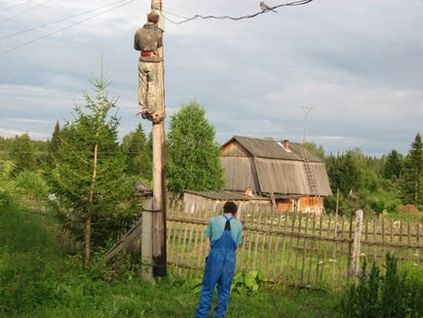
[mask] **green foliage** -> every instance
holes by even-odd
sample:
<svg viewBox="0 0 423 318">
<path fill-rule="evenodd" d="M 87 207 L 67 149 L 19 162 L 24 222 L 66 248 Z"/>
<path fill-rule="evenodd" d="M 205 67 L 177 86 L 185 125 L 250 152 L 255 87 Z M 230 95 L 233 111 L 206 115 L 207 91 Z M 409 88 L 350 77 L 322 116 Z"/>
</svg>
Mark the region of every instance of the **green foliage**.
<svg viewBox="0 0 423 318">
<path fill-rule="evenodd" d="M 20 197 L 24 197 L 30 200 L 38 202 L 46 202 L 49 192 L 49 188 L 46 182 L 39 173 L 34 172 L 30 171 L 24 171 L 20 173 L 15 177 L 15 188 L 16 194 L 20 195 Z"/>
<path fill-rule="evenodd" d="M 125 174 L 125 159 L 118 144 L 117 131 L 119 122 L 116 114 L 111 114 L 116 108 L 116 101 L 108 99 L 106 90 L 107 82 L 102 78 L 94 83 L 96 91 L 96 96 L 93 100 L 87 93 L 85 97 L 86 104 L 84 108 L 76 107 L 73 121 L 66 124 L 59 134 L 60 140 L 56 154 L 53 158 L 53 167 L 50 180 L 54 192 L 58 198 L 61 209 L 61 218 L 64 225 L 77 239 L 82 239 L 84 233 L 83 226 L 84 222 L 88 217 L 92 218 L 93 229 L 92 233 L 94 246 L 103 245 L 111 236 L 116 235 L 116 227 L 126 228 L 128 224 L 121 224 L 124 217 L 135 218 L 133 211 L 129 210 L 128 200 L 132 192 L 133 186 L 132 182 Z M 97 151 L 97 160 L 94 159 Z"/>
<path fill-rule="evenodd" d="M 181 280 L 170 277 L 152 285 L 140 279 L 140 273 L 133 268 L 126 267 L 128 262 L 124 255 L 117 266 L 108 269 L 104 263 L 104 252 L 100 251 L 94 254 L 92 265 L 89 271 L 83 270 L 79 256 L 66 256 L 60 243 L 64 237 L 54 218 L 48 215 L 43 217 L 10 207 L 6 209 L 0 209 L 0 317 L 21 318 L 72 318 L 76 317 L 93 318 L 115 318 L 126 317 L 136 318 L 153 317 L 157 318 L 180 317 L 191 317 L 195 311 L 199 299 L 192 289 L 201 280 L 198 276 L 192 280 Z M 275 286 L 270 289 L 264 287 L 253 293 L 241 294 L 234 292 L 231 297 L 227 316 L 248 318 L 265 317 L 332 317 L 336 314 L 333 304 L 338 300 L 333 295 L 313 293 L 307 290 L 287 289 L 280 286 Z"/>
<path fill-rule="evenodd" d="M 423 314 L 422 298 L 423 294 L 423 286 L 422 271 L 412 270 L 406 268 L 402 273 L 398 271 L 396 258 L 388 253 L 385 260 L 385 269 L 384 273 L 373 263 L 370 272 L 368 272 L 366 262 L 363 263 L 362 270 L 359 280 L 348 289 L 343 296 L 341 305 L 344 317 L 421 317 Z"/>
<path fill-rule="evenodd" d="M 9 205 L 11 201 L 10 195 L 6 189 L 2 188 L 0 188 L 0 208 L 2 208 Z"/>
<path fill-rule="evenodd" d="M 34 223 L 23 216 L 22 212 L 11 206 L 7 206 L 6 208 L 0 209 L 0 316 L 4 317 L 17 312 L 21 312 L 30 311 L 42 304 L 50 302 L 54 303 L 57 299 L 55 295 L 54 286 L 50 285 L 51 281 L 51 272 L 55 266 L 55 262 L 59 253 L 48 234 L 39 225 Z"/>
<path fill-rule="evenodd" d="M 411 263 L 404 266 L 403 270 L 405 274 L 404 277 L 404 291 L 406 306 L 408 315 L 412 317 L 423 317 L 423 269 L 419 264 Z"/>
<path fill-rule="evenodd" d="M 247 273 L 242 272 L 236 273 L 233 279 L 231 290 L 239 294 L 244 295 L 258 292 L 260 286 L 262 286 L 264 282 L 264 276 L 262 272 L 256 271 L 245 272 Z"/>
<path fill-rule="evenodd" d="M 403 172 L 401 180 L 401 190 L 402 200 L 404 204 L 412 204 L 418 207 L 423 207 L 423 145 L 421 135 L 418 133 L 415 138 L 407 155 L 404 161 L 404 165 L 402 171 Z"/>
<path fill-rule="evenodd" d="M 12 173 L 15 177 L 19 173 L 23 171 L 30 170 L 28 171 L 35 170 L 36 166 L 35 148 L 28 134 L 26 132 L 20 136 L 16 136 L 13 145 L 11 149 L 11 158 L 14 163 L 14 167 Z"/>
<path fill-rule="evenodd" d="M 359 208 L 363 209 L 368 213 L 380 214 L 384 212 L 393 213 L 398 211 L 400 204 L 398 187 L 394 178 L 386 179 L 383 174 L 386 169 L 385 158 L 377 158 L 365 155 L 359 149 L 350 150 L 343 154 L 335 156 L 331 155 L 326 158 L 327 171 L 334 196 L 325 198 L 325 207 L 328 212 L 334 212 L 336 209 L 336 193 L 339 188 L 338 214 L 349 215 Z"/>
<path fill-rule="evenodd" d="M 51 140 L 48 143 L 48 148 L 47 146 L 48 153 L 46 161 L 47 169 L 48 171 L 54 167 L 54 160 L 58 160 L 59 152 L 60 151 L 61 137 L 60 135 L 61 131 L 59 122 L 57 121 L 55 125 Z"/>
<path fill-rule="evenodd" d="M 403 163 L 403 159 L 401 154 L 395 150 L 392 150 L 386 157 L 386 159 L 383 171 L 383 176 L 388 179 L 395 180 L 397 180 L 401 175 L 402 167 Z"/>
<path fill-rule="evenodd" d="M 329 177 L 331 181 L 332 192 L 335 194 L 338 188 L 343 195 L 348 195 L 349 193 L 354 192 L 360 188 L 362 183 L 363 177 L 363 172 L 360 168 L 360 163 L 358 159 L 358 153 L 353 151 L 347 151 L 346 153 L 341 155 L 336 156 L 330 156 L 327 160 L 327 168 Z"/>
<path fill-rule="evenodd" d="M 319 147 L 316 143 L 312 142 L 306 142 L 305 147 L 309 150 L 314 154 L 318 156 L 320 159 L 324 160 L 325 158 L 325 151 L 322 145 L 319 145 Z"/>
<path fill-rule="evenodd" d="M 126 170 L 129 174 L 138 176 L 138 177 L 146 180 L 150 180 L 152 176 L 152 153 L 147 141 L 144 131 L 141 124 L 139 124 L 136 130 L 125 136 L 123 139 L 121 148 L 126 157 L 127 166 Z"/>
<path fill-rule="evenodd" d="M 223 170 L 220 160 L 220 150 L 214 139 L 215 137 L 215 130 L 205 117 L 205 110 L 197 102 L 193 101 L 188 104 L 183 106 L 176 114 L 171 117 L 170 130 L 168 137 L 168 159 L 167 163 L 168 181 L 168 187 L 171 192 L 180 195 L 186 190 L 211 191 L 216 191 L 221 189 L 224 183 Z"/>
</svg>

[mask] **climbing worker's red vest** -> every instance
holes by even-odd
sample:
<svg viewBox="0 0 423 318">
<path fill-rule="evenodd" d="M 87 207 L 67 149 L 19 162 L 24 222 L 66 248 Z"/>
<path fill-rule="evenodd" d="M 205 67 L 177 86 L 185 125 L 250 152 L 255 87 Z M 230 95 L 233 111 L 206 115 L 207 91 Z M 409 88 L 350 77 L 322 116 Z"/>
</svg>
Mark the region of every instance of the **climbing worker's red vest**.
<svg viewBox="0 0 423 318">
<path fill-rule="evenodd" d="M 154 53 L 154 51 L 141 51 L 141 56 L 144 57 L 152 56 Z"/>
</svg>

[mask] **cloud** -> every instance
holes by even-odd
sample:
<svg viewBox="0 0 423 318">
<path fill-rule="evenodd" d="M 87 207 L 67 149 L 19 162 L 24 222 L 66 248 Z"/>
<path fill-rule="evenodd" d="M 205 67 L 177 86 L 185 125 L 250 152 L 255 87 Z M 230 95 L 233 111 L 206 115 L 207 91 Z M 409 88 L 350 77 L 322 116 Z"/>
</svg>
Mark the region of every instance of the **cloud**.
<svg viewBox="0 0 423 318">
<path fill-rule="evenodd" d="M 8 138 L 12 137 L 19 136 L 26 133 L 30 136 L 31 139 L 38 140 L 45 140 L 51 137 L 50 135 L 44 133 L 32 131 L 27 131 L 11 129 L 0 127 L 0 136 Z"/>
<path fill-rule="evenodd" d="M 327 0 L 313 2 L 306 6 L 279 9 L 277 14 L 267 14 L 248 21 L 198 20 L 177 26 L 166 21 L 165 46 L 166 68 L 166 103 L 168 116 L 177 111 L 180 105 L 194 98 L 206 107 L 209 120 L 216 128 L 217 140 L 222 143 L 236 133 L 260 137 L 286 137 L 294 141 L 301 140 L 306 127 L 307 137 L 324 146 L 328 152 L 357 147 L 368 153 L 385 153 L 394 148 L 405 153 L 423 121 L 423 30 L 421 26 L 423 15 L 423 2 L 416 0 L 403 1 L 379 0 L 360 2 Z M 0 89 L 1 127 L 18 130 L 31 125 L 31 130 L 50 135 L 55 121 L 70 119 L 74 102 L 83 103 L 83 92 L 91 89 L 90 80 L 99 75 L 102 55 L 105 69 L 111 74 L 110 96 L 119 96 L 122 135 L 134 129 L 141 119 L 137 117 L 136 86 L 137 53 L 132 49 L 133 33 L 144 21 L 150 3 L 136 1 L 2 56 L 0 60 Z M 210 1 L 179 0 L 166 3 L 164 9 L 168 17 L 208 14 L 238 16 L 258 11 L 258 0 Z M 89 2 L 51 2 L 40 10 L 35 10 L 24 17 L 1 25 L 0 36 L 115 2 L 94 0 Z M 13 47 L 54 31 L 72 22 L 78 23 L 79 18 L 0 41 L 1 49 Z M 305 123 L 301 106 L 312 106 L 313 110 Z M 150 123 L 143 121 L 143 125 L 149 130 Z M 268 0 L 270 6 L 280 2 Z M 18 9 L 8 15 L 18 13 Z"/>
</svg>

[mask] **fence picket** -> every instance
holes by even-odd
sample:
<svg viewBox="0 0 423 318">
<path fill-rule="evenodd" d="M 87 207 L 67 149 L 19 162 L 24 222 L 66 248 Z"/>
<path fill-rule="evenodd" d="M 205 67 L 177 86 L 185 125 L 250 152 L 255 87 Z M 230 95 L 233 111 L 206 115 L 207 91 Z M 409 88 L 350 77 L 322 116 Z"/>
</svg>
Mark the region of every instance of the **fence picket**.
<svg viewBox="0 0 423 318">
<path fill-rule="evenodd" d="M 263 213 L 248 210 L 244 204 L 241 219 L 244 225 L 244 239 L 238 250 L 238 270 L 243 271 L 259 270 L 265 274 L 266 279 L 313 285 L 323 280 L 338 286 L 342 285 L 348 277 L 348 271 L 351 267 L 352 239 L 354 233 L 353 218 L 299 213 L 277 213 L 266 209 Z M 192 205 L 181 208 L 179 204 L 172 202 L 169 207 L 167 231 L 168 261 L 173 264 L 177 275 L 192 275 L 200 272 L 204 265 L 204 257 L 209 247 L 208 241 L 202 235 L 210 216 L 215 215 L 215 205 L 208 204 L 201 207 Z M 404 259 L 422 263 L 423 247 L 420 240 L 421 224 L 408 221 L 395 222 L 390 218 L 382 217 L 371 220 L 367 216 L 363 225 L 361 241 L 361 250 L 369 258 L 381 263 L 385 252 L 394 251 L 400 256 L 399 263 Z M 193 208 L 204 212 L 189 214 Z"/>
</svg>

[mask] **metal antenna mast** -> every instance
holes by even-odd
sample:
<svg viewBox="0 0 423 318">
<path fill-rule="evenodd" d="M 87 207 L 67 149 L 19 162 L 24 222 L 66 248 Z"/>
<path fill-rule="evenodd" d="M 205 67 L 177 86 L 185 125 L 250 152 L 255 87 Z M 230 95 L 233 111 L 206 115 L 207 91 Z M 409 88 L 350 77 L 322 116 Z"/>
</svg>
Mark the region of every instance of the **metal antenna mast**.
<svg viewBox="0 0 423 318">
<path fill-rule="evenodd" d="M 302 106 L 302 109 L 304 113 L 304 121 L 303 126 L 304 124 L 303 131 L 303 145 L 305 145 L 306 133 L 306 129 L 307 119 L 309 114 L 313 109 L 313 107 L 307 106 Z"/>
</svg>

